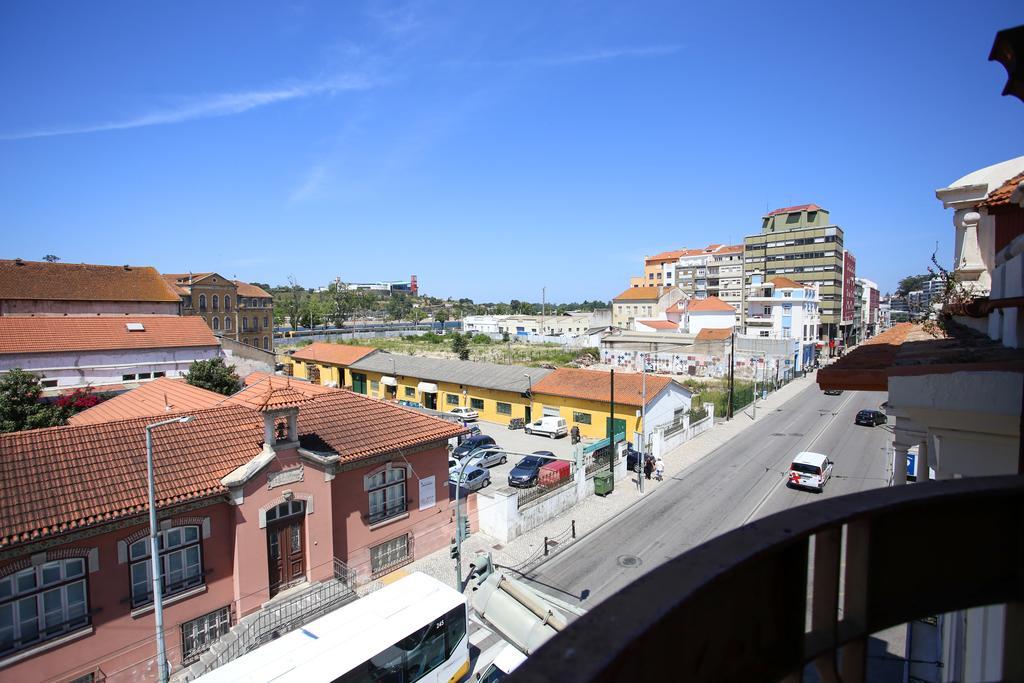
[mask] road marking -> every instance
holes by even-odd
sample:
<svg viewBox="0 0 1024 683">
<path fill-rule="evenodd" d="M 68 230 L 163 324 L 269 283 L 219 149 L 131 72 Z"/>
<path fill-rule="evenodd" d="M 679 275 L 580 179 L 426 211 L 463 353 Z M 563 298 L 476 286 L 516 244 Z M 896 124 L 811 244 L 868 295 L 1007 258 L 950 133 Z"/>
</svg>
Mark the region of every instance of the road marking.
<svg viewBox="0 0 1024 683">
<path fill-rule="evenodd" d="M 843 401 L 839 407 L 834 411 L 832 415 L 813 437 L 807 446 L 808 449 L 812 448 L 814 444 L 828 428 L 849 402 L 854 396 L 856 392 L 851 392 Z M 780 486 L 784 485 L 786 481 L 785 477 L 781 477 L 779 481 L 769 489 L 752 511 L 743 521 L 740 526 L 746 525 L 763 507 L 771 496 Z"/>
</svg>

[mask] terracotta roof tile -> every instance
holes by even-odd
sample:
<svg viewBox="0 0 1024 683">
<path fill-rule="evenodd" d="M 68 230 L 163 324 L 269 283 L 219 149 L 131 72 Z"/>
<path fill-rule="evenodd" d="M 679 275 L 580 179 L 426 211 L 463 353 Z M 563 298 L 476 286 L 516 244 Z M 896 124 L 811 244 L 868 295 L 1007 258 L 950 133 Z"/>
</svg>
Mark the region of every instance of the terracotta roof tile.
<svg viewBox="0 0 1024 683">
<path fill-rule="evenodd" d="M 114 397 L 72 416 L 68 421 L 70 425 L 85 425 L 148 416 L 169 415 L 213 407 L 223 402 L 226 397 L 220 394 L 191 385 L 181 379 L 160 378 L 143 384 L 136 388 Z"/>
<path fill-rule="evenodd" d="M 676 329 L 679 327 L 679 323 L 673 321 L 657 319 L 647 320 L 638 320 L 636 322 L 655 329 Z"/>
<path fill-rule="evenodd" d="M 272 298 L 272 295 L 261 288 L 257 286 L 237 280 L 232 281 L 237 285 L 237 295 L 245 297 L 251 297 Z"/>
<path fill-rule="evenodd" d="M 1024 183 L 1024 171 L 1006 181 L 1003 185 L 992 191 L 985 200 L 979 204 L 979 208 L 996 208 L 1012 205 L 1011 195 Z"/>
<path fill-rule="evenodd" d="M 696 341 L 719 341 L 729 339 L 733 332 L 733 328 L 702 328 L 695 337 Z"/>
<path fill-rule="evenodd" d="M 801 289 L 810 285 L 800 283 L 788 278 L 779 276 L 768 281 L 777 289 Z"/>
<path fill-rule="evenodd" d="M 295 407 L 300 407 L 313 399 L 315 395 L 303 391 L 293 386 L 290 380 L 286 378 L 284 384 L 269 382 L 260 383 L 247 386 L 227 399 L 229 403 L 243 405 L 258 411 L 269 411 Z"/>
<path fill-rule="evenodd" d="M 0 548 L 144 513 L 146 509 L 145 425 L 154 421 L 148 417 L 93 424 L 0 434 L 0 481 L 4 482 L 4 495 L 0 497 Z M 166 425 L 154 434 L 157 502 L 160 507 L 226 494 L 219 480 L 260 453 L 263 441 L 263 419 L 258 413 L 242 405 L 228 404 L 192 412 L 191 423 Z M 344 462 L 449 439 L 467 431 L 457 424 L 347 391 L 324 388 L 325 392 L 312 397 L 299 408 L 298 428 L 301 444 L 308 449 L 337 453 Z M 290 382 L 297 394 L 302 383 Z"/>
<path fill-rule="evenodd" d="M 823 210 L 822 207 L 815 204 L 806 204 L 804 205 L 800 205 L 775 209 L 764 216 L 767 217 L 783 214 L 806 211 L 812 211 Z"/>
<path fill-rule="evenodd" d="M 241 391 L 247 391 L 248 387 L 269 384 L 274 387 L 288 387 L 307 396 L 315 396 L 319 394 L 339 391 L 337 389 L 294 378 L 260 372 L 252 372 L 244 378 L 245 388 Z M 240 397 L 242 392 L 237 392 L 233 397 Z"/>
<path fill-rule="evenodd" d="M 610 373 L 601 371 L 560 368 L 555 370 L 533 386 L 533 394 L 545 394 L 604 402 L 609 402 L 611 392 Z M 617 373 L 615 377 L 614 397 L 616 404 L 642 406 L 642 375 L 638 373 Z M 669 378 L 655 375 L 648 375 L 646 380 L 648 403 L 652 400 L 673 380 Z"/>
<path fill-rule="evenodd" d="M 179 298 L 154 268 L 146 266 L 113 266 L 82 264 L 38 262 L 16 260 L 0 260 L 0 299 L 87 301 L 178 302 Z"/>
<path fill-rule="evenodd" d="M 17 354 L 78 351 L 196 347 L 216 347 L 220 344 L 201 317 L 151 316 L 117 317 L 107 316 L 85 317 L 24 317 L 0 316 L 0 354 Z M 144 329 L 137 331 L 128 331 L 129 323 L 139 323 Z"/>
<path fill-rule="evenodd" d="M 735 312 L 735 308 L 714 295 L 703 299 L 692 299 L 687 302 L 687 310 L 690 312 Z"/>
<path fill-rule="evenodd" d="M 290 356 L 294 359 L 343 366 L 347 366 L 377 350 L 371 347 L 355 346 L 325 342 L 315 342 L 300 349 Z"/>
<path fill-rule="evenodd" d="M 614 298 L 614 301 L 656 300 L 662 295 L 662 288 L 658 287 L 633 287 L 626 290 Z"/>
</svg>

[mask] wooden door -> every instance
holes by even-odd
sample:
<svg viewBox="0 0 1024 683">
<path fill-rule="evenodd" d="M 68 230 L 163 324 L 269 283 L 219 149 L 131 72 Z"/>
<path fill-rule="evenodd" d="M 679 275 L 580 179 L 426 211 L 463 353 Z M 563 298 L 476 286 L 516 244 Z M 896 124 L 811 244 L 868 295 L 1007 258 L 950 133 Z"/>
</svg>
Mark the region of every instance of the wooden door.
<svg viewBox="0 0 1024 683">
<path fill-rule="evenodd" d="M 299 518 L 268 525 L 267 530 L 269 577 L 270 593 L 271 597 L 282 590 L 304 580 L 305 541 L 304 537 L 303 518 Z"/>
</svg>

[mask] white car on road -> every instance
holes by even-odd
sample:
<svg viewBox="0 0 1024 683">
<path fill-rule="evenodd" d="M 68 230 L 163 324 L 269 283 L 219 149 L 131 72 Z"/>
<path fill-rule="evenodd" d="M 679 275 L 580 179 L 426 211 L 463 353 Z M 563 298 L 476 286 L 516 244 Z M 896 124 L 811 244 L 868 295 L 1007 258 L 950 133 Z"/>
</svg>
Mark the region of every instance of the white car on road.
<svg viewBox="0 0 1024 683">
<path fill-rule="evenodd" d="M 787 487 L 806 488 L 822 492 L 825 484 L 831 476 L 833 469 L 833 462 L 825 455 L 812 452 L 800 452 L 793 460 L 788 473 Z"/>
<path fill-rule="evenodd" d="M 449 411 L 450 414 L 459 418 L 465 421 L 476 421 L 479 419 L 479 415 L 477 411 L 471 408 L 465 407 L 458 407 Z"/>
</svg>

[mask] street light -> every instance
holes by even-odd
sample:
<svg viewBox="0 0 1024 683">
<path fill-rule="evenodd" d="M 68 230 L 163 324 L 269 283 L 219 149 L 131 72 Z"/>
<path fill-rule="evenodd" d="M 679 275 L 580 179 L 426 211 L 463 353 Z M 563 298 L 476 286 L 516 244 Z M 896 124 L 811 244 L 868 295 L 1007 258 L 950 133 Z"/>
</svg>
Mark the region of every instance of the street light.
<svg viewBox="0 0 1024 683">
<path fill-rule="evenodd" d="M 163 632 L 162 580 L 159 552 L 157 518 L 155 494 L 155 485 L 152 430 L 171 423 L 188 423 L 194 418 L 187 415 L 150 424 L 145 426 L 146 436 L 147 471 L 150 532 L 150 545 L 153 588 L 154 610 L 159 677 L 160 683 L 167 683 L 169 676 L 165 642 Z"/>
</svg>

